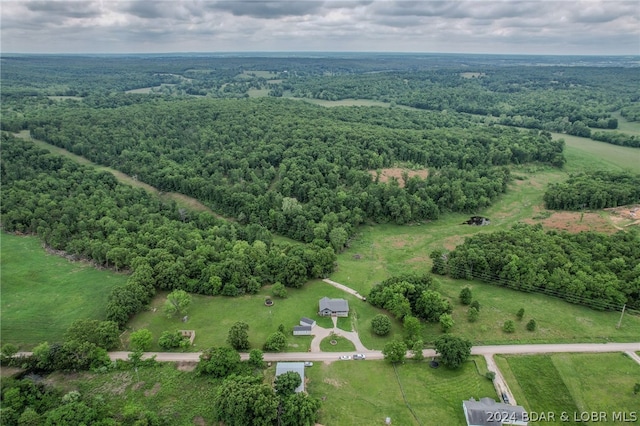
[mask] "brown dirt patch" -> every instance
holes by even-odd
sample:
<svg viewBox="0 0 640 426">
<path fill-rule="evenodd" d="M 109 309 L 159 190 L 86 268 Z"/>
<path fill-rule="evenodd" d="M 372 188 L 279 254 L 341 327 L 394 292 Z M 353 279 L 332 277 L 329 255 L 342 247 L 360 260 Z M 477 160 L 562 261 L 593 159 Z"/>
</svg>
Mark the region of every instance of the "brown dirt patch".
<svg viewBox="0 0 640 426">
<path fill-rule="evenodd" d="M 417 176 L 423 179 L 427 178 L 430 172 L 426 169 L 418 170 L 411 170 L 404 168 L 386 168 L 379 171 L 381 172 L 379 181 L 383 183 L 389 182 L 392 178 L 396 178 L 398 182 L 400 187 L 404 187 L 404 181 L 402 177 L 402 173 L 406 171 L 409 177 Z M 370 170 L 369 172 L 374 180 L 377 175 L 377 170 Z"/>
<path fill-rule="evenodd" d="M 158 382 L 154 384 L 153 388 L 150 389 L 145 391 L 144 393 L 145 397 L 155 396 L 157 394 L 161 387 L 161 384 Z"/>
<path fill-rule="evenodd" d="M 559 211 L 551 213 L 550 217 L 540 220 L 530 219 L 523 221 L 530 224 L 541 223 L 544 228 L 562 230 L 574 233 L 586 231 L 590 231 L 608 233 L 613 233 L 617 231 L 616 227 L 611 224 L 612 223 L 598 213 L 588 212 L 573 212 Z"/>
<path fill-rule="evenodd" d="M 338 380 L 336 379 L 326 378 L 322 380 L 324 381 L 323 382 L 333 386 L 337 388 L 341 388 L 343 386 L 343 382 L 341 382 Z"/>
<path fill-rule="evenodd" d="M 203 417 L 199 416 L 197 416 L 193 418 L 193 424 L 197 426 L 206 426 L 206 422 Z"/>
<path fill-rule="evenodd" d="M 138 382 L 134 384 L 131 388 L 134 392 L 142 387 L 143 387 L 146 382 L 142 381 L 144 382 Z"/>
<path fill-rule="evenodd" d="M 610 213 L 610 219 L 613 223 L 618 229 L 624 229 L 624 227 L 635 226 L 640 226 L 640 205 L 636 205 L 624 206 L 613 208 L 608 208 L 604 210 Z"/>
<path fill-rule="evenodd" d="M 114 375 L 109 383 L 106 383 L 95 391 L 98 393 L 108 393 L 116 395 L 121 395 L 125 392 L 127 387 L 132 383 L 132 375 L 128 372 L 123 372 Z"/>
<path fill-rule="evenodd" d="M 178 362 L 176 368 L 180 371 L 184 371 L 188 372 L 193 371 L 195 370 L 197 366 L 197 362 L 188 362 L 180 361 L 182 362 Z"/>
</svg>

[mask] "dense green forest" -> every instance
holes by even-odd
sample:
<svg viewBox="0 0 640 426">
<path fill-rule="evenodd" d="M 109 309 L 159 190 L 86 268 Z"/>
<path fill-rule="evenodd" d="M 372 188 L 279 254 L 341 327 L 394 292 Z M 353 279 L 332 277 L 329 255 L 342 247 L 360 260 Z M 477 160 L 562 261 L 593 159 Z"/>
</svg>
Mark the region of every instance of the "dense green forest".
<svg viewBox="0 0 640 426">
<path fill-rule="evenodd" d="M 572 233 L 543 230 L 539 225 L 534 226 L 519 224 L 510 230 L 491 233 L 481 233 L 468 238 L 448 254 L 438 253 L 445 258 L 446 267 L 439 272 L 448 272 L 453 278 L 478 279 L 493 284 L 530 292 L 541 292 L 564 299 L 573 303 L 584 304 L 599 310 L 620 309 L 623 303 L 636 310 L 640 309 L 640 241 L 637 232 L 619 232 L 613 235 L 590 232 Z"/>
<path fill-rule="evenodd" d="M 588 171 L 583 173 L 572 175 L 566 182 L 550 184 L 544 195 L 544 201 L 547 208 L 552 209 L 574 210 L 589 209 L 598 209 L 621 206 L 640 202 L 640 175 L 636 175 L 625 172 L 595 171 Z"/>
<path fill-rule="evenodd" d="M 341 250 L 356 226 L 366 221 L 404 223 L 437 218 L 441 213 L 450 211 L 473 212 L 488 206 L 505 190 L 510 178 L 508 165 L 539 162 L 560 166 L 564 164 L 562 141 L 554 141 L 548 133 L 474 123 L 460 116 L 441 113 L 388 113 L 382 108 L 350 108 L 328 109 L 303 103 L 275 99 L 223 100 L 155 100 L 110 108 L 94 108 L 75 103 L 57 104 L 25 114 L 24 123 L 33 136 L 102 164 L 116 168 L 164 191 L 174 191 L 193 196 L 223 214 L 235 217 L 242 223 L 260 224 L 271 230 L 301 241 L 325 240 Z M 430 170 L 429 179 L 413 177 L 389 184 L 381 183 L 369 173 L 400 163 Z"/>
<path fill-rule="evenodd" d="M 127 286 L 113 290 L 108 308 L 108 318 L 121 325 L 148 303 L 156 289 L 184 289 L 194 293 L 233 296 L 245 293 L 255 293 L 262 285 L 279 281 L 288 286 L 299 287 L 309 278 L 325 276 L 334 269 L 335 252 L 328 244 L 314 245 L 274 244 L 271 232 L 257 224 L 243 226 L 217 219 L 208 213 L 195 214 L 177 208 L 176 204 L 164 204 L 143 190 L 118 183 L 112 174 L 95 170 L 37 148 L 33 144 L 2 133 L 1 177 L 3 185 L 1 210 L 4 230 L 10 232 L 37 233 L 48 246 L 78 257 L 90 259 L 98 265 L 133 270 Z"/>
</svg>

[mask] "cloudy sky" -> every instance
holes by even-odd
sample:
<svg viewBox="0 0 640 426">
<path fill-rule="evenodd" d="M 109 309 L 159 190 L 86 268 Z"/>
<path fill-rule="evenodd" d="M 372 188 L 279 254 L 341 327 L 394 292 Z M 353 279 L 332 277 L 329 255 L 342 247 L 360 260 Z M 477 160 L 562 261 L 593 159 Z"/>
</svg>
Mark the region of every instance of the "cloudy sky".
<svg viewBox="0 0 640 426">
<path fill-rule="evenodd" d="M 293 51 L 357 51 L 545 54 L 589 54 L 640 55 L 640 1 L 589 0 L 533 1 L 467 1 L 315 0 L 275 1 L 249 0 L 223 1 L 201 0 L 152 0 L 118 1 L 113 0 L 63 1 L 0 0 L 0 51 L 5 52 L 48 53 L 123 53 Z"/>
</svg>

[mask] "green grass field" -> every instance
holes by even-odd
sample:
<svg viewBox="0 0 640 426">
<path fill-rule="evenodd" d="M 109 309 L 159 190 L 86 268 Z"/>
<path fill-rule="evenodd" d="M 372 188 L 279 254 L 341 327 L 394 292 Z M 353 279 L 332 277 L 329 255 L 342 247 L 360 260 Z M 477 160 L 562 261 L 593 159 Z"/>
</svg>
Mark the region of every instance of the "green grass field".
<svg viewBox="0 0 640 426">
<path fill-rule="evenodd" d="M 89 318 L 104 319 L 106 301 L 112 287 L 126 284 L 127 275 L 99 270 L 84 262 L 71 262 L 59 256 L 47 254 L 36 237 L 25 237 L 6 234 L 0 234 L 0 286 L 1 296 L 0 300 L 1 314 L 0 328 L 2 344 L 11 343 L 19 345 L 22 350 L 28 349 L 43 341 L 55 342 L 63 339 L 64 332 L 74 320 Z"/>
<path fill-rule="evenodd" d="M 633 394 L 633 387 L 640 379 L 640 366 L 622 353 L 606 353 L 604 354 L 570 354 L 496 356 L 496 361 L 516 399 L 517 403 L 532 413 L 553 412 L 558 419 L 562 412 L 568 412 L 570 421 L 563 424 L 585 423 L 575 421 L 574 413 L 578 413 L 578 421 L 582 412 L 605 412 L 608 416 L 606 424 L 624 424 L 613 420 L 613 412 L 628 413 L 627 419 L 634 412 L 638 415 L 639 396 Z M 638 424 L 637 418 L 633 424 Z"/>
<path fill-rule="evenodd" d="M 392 332 L 385 338 L 376 337 L 370 330 L 370 322 L 373 317 L 382 311 L 319 280 L 307 283 L 302 289 L 288 289 L 288 297 L 284 299 L 275 298 L 273 307 L 264 306 L 264 299 L 270 296 L 270 289 L 266 286 L 256 295 L 247 295 L 235 298 L 194 295 L 193 300 L 188 312 L 189 320 L 185 324 L 178 318 L 167 318 L 161 310 L 166 298 L 166 293 L 160 293 L 154 299 L 150 309 L 137 315 L 128 325 L 131 330 L 146 328 L 150 330 L 156 340 L 164 330 L 188 329 L 196 331 L 195 350 L 201 350 L 209 347 L 226 345 L 228 331 L 235 322 L 243 321 L 249 324 L 249 339 L 252 348 L 261 348 L 269 335 L 277 330 L 280 324 L 284 325 L 288 339 L 288 352 L 305 352 L 310 348 L 311 336 L 292 336 L 292 327 L 299 324 L 300 317 L 307 317 L 315 319 L 319 326 L 332 327 L 330 319 L 318 317 L 318 300 L 325 296 L 333 298 L 340 297 L 349 301 L 353 327 L 360 331 L 361 340 L 366 347 L 373 349 L 382 349 L 386 340 L 401 333 L 400 324 L 394 321 Z M 155 342 L 152 350 L 160 350 Z M 343 325 L 342 329 L 349 328 Z"/>
<path fill-rule="evenodd" d="M 384 361 L 371 361 L 337 361 L 329 365 L 318 363 L 306 370 L 306 375 L 309 379 L 308 388 L 310 394 L 324 400 L 322 405 L 319 423 L 327 425 L 365 425 L 384 424 L 385 418 L 390 417 L 393 425 L 465 425 L 462 407 L 462 401 L 471 397 L 478 399 L 486 396 L 496 398 L 496 394 L 492 383 L 478 372 L 473 362 L 467 362 L 458 370 L 453 371 L 442 367 L 435 369 L 430 368 L 427 361 L 419 362 L 407 361 L 397 367 L 397 378 L 392 366 Z M 398 377 L 406 396 L 406 401 L 412 408 L 419 422 L 414 417 L 404 401 L 398 382 Z"/>
</svg>

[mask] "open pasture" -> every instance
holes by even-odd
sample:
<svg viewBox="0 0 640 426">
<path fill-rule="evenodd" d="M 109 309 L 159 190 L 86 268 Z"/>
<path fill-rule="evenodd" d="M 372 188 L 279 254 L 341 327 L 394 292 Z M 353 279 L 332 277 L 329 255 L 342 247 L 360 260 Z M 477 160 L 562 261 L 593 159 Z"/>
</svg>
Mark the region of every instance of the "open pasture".
<svg viewBox="0 0 640 426">
<path fill-rule="evenodd" d="M 1 251 L 0 264 L 1 275 L 0 288 L 2 296 L 0 300 L 1 314 L 0 325 L 2 344 L 9 343 L 19 345 L 22 350 L 27 350 L 44 341 L 52 343 L 62 341 L 65 331 L 72 322 L 79 319 L 104 319 L 106 302 L 111 289 L 115 286 L 125 284 L 128 276 L 110 271 L 98 270 L 88 263 L 82 262 L 71 262 L 62 257 L 45 252 L 38 238 L 4 234 L 0 236 Z"/>
<path fill-rule="evenodd" d="M 575 420 L 574 413 L 578 413 L 578 420 L 582 412 L 604 412 L 607 417 L 605 424 L 622 424 L 626 422 L 614 420 L 614 413 L 626 414 L 630 421 L 633 412 L 636 416 L 634 424 L 638 423 L 638 396 L 633 394 L 633 387 L 640 377 L 640 366 L 623 353 L 587 354 L 574 354 L 564 353 L 547 355 L 522 355 L 496 356 L 496 361 L 516 399 L 517 403 L 532 413 L 550 412 L 555 414 L 557 421 L 563 411 L 569 414 L 569 421 L 562 424 L 585 424 Z"/>
</svg>

